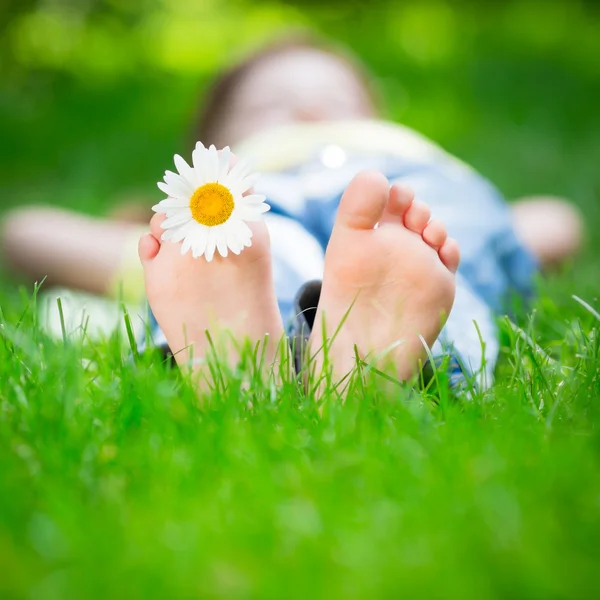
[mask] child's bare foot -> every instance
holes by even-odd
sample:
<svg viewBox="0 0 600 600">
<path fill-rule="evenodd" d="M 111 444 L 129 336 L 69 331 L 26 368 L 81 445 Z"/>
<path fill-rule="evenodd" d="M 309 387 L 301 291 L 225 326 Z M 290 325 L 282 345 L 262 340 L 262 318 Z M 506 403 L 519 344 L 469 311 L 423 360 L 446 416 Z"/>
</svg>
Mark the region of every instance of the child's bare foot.
<svg viewBox="0 0 600 600">
<path fill-rule="evenodd" d="M 235 349 L 231 341 L 242 342 L 248 338 L 253 344 L 264 341 L 267 333 L 269 339 L 264 357 L 266 365 L 272 365 L 284 332 L 273 285 L 269 237 L 265 222 L 251 223 L 253 231 L 252 246 L 243 250 L 240 255 L 231 255 L 224 259 L 216 255 L 210 264 L 204 258 L 194 259 L 190 252 L 182 256 L 180 245 L 167 241 L 161 241 L 163 215 L 156 214 L 150 222 L 151 233 L 142 237 L 139 244 L 139 254 L 144 269 L 147 297 L 151 308 L 179 365 L 189 364 L 189 358 L 203 358 L 209 348 L 207 329 L 216 345 L 225 344 L 228 359 L 234 362 L 237 358 Z"/>
<path fill-rule="evenodd" d="M 398 341 L 403 340 L 383 360 L 392 360 L 397 369 L 397 376 L 404 380 L 414 375 L 419 362 L 426 354 L 419 333 L 430 346 L 435 341 L 452 307 L 455 294 L 454 274 L 459 264 L 459 249 L 456 241 L 447 237 L 445 226 L 439 221 L 430 221 L 430 211 L 427 205 L 414 200 L 413 192 L 397 185 L 391 187 L 385 177 L 378 172 L 365 171 L 356 176 L 343 195 L 333 231 L 326 253 L 324 279 L 316 318 L 310 343 L 312 353 L 323 343 L 322 334 L 323 319 L 330 340 L 347 313 L 347 317 L 330 347 L 329 354 L 335 378 L 341 378 L 355 366 L 355 344 L 360 356 L 372 358 Z M 322 352 L 316 356 L 316 367 L 321 368 Z"/>
</svg>

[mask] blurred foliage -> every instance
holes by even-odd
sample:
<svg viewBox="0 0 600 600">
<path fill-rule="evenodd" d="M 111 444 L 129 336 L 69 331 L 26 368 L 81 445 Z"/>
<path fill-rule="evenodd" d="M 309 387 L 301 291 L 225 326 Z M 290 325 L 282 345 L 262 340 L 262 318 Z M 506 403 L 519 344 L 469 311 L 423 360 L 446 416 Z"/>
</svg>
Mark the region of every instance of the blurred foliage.
<svg viewBox="0 0 600 600">
<path fill-rule="evenodd" d="M 504 346 L 507 373 L 492 395 L 467 403 L 414 404 L 390 401 L 378 390 L 317 417 L 314 399 L 299 400 L 292 386 L 274 403 L 271 391 L 234 388 L 203 415 L 189 386 L 155 365 L 123 360 L 117 339 L 98 347 L 46 340 L 33 324 L 4 328 L 0 350 L 3 365 L 0 515 L 8 525 L 0 534 L 1 587 L 12 597 L 46 598 L 87 597 L 191 597 L 209 593 L 237 598 L 281 588 L 298 597 L 390 597 L 401 587 L 407 597 L 498 597 L 597 597 L 598 527 L 598 329 L 571 299 L 573 292 L 591 301 L 597 295 L 600 212 L 600 4 L 573 0 L 483 2 L 428 0 L 370 2 L 301 0 L 273 2 L 239 0 L 1 0 L 0 11 L 0 209 L 30 202 L 49 202 L 100 214 L 130 191 L 151 199 L 161 197 L 154 184 L 176 153 L 189 154 L 189 126 L 207 81 L 223 67 L 288 27 L 311 27 L 350 46 L 372 71 L 386 101 L 389 116 L 424 133 L 483 172 L 508 195 L 547 192 L 569 196 L 584 209 L 591 234 L 588 252 L 560 279 L 561 293 L 543 294 L 535 317 L 545 345 L 561 357 L 544 365 L 516 338 Z"/>
<path fill-rule="evenodd" d="M 481 170 L 510 196 L 544 191 L 571 196 L 600 223 L 596 199 L 600 185 L 597 164 L 600 153 L 600 117 L 597 108 L 600 97 L 600 8 L 596 2 L 569 0 L 487 2 L 430 0 L 367 2 L 255 2 L 248 0 L 5 0 L 0 6 L 0 138 L 0 207 L 30 202 L 52 202 L 98 212 L 131 190 L 155 196 L 154 182 L 175 151 L 186 153 L 189 128 L 203 88 L 213 75 L 248 51 L 289 28 L 310 27 L 347 45 L 366 62 L 385 98 L 390 117 L 421 131 Z"/>
</svg>

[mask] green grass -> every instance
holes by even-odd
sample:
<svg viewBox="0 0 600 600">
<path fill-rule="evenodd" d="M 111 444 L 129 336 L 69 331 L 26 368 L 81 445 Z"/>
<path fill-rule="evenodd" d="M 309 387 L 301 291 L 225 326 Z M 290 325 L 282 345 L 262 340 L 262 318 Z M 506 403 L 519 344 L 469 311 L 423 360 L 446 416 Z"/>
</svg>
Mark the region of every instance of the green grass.
<svg viewBox="0 0 600 600">
<path fill-rule="evenodd" d="M 34 299 L 24 315 L 4 320 L 1 339 L 0 486 L 0 594 L 3 598 L 294 597 L 501 597 L 590 598 L 600 593 L 597 570 L 600 553 L 600 322 L 593 310 L 572 299 L 569 316 L 558 319 L 553 304 L 541 302 L 524 335 L 504 326 L 500 381 L 491 391 L 453 399 L 441 375 L 436 392 L 418 393 L 369 376 L 357 378 L 347 401 L 342 404 L 329 389 L 315 402 L 291 376 L 277 387 L 256 376 L 248 359 L 244 367 L 229 371 L 221 365 L 220 388 L 197 399 L 189 379 L 151 352 L 131 361 L 126 337 L 91 343 L 83 331 L 66 333 L 65 340 L 51 340 L 36 326 Z"/>
<path fill-rule="evenodd" d="M 589 234 L 582 254 L 567 268 L 541 282 L 534 309 L 516 315 L 525 337 L 503 322 L 496 384 L 487 392 L 452 399 L 441 375 L 437 388 L 421 393 L 392 385 L 372 374 L 356 382 L 346 404 L 340 403 L 330 389 L 317 401 L 290 378 L 280 387 L 257 381 L 250 359 L 245 368 L 223 373 L 223 385 L 199 403 L 190 381 L 151 353 L 132 359 L 127 335 L 92 343 L 82 331 L 66 332 L 63 339 L 50 339 L 38 324 L 34 291 L 2 275 L 0 289 L 0 598 L 16 599 L 221 597 L 226 598 L 588 598 L 600 596 L 600 355 L 599 284 L 600 103 L 598 4 L 574 0 L 485 2 L 405 1 L 359 7 L 349 3 L 295 3 L 305 20 L 352 46 L 372 69 L 392 118 L 419 130 L 487 175 L 509 198 L 531 193 L 565 194 L 583 210 Z M 52 203 L 100 215 L 130 191 L 156 201 L 155 183 L 175 152 L 189 153 L 189 124 L 206 78 L 250 41 L 254 43 L 293 9 L 252 2 L 206 3 L 205 12 L 189 14 L 185 3 L 161 3 L 176 21 L 160 16 L 152 2 L 107 3 L 72 3 L 82 14 L 67 21 L 10 19 L 42 3 L 14 1 L 0 20 L 0 139 L 0 205 L 3 209 L 31 202 Z M 160 28 L 195 20 L 211 49 L 189 36 L 163 37 Z M 171 61 L 145 41 L 147 34 L 176 44 Z M 45 34 L 48 23 L 58 32 L 75 30 L 77 36 L 57 38 Z M 237 48 L 240 14 L 252 20 Z M 72 38 L 74 45 L 68 58 L 60 54 Z M 153 27 L 135 30 L 138 17 Z"/>
</svg>

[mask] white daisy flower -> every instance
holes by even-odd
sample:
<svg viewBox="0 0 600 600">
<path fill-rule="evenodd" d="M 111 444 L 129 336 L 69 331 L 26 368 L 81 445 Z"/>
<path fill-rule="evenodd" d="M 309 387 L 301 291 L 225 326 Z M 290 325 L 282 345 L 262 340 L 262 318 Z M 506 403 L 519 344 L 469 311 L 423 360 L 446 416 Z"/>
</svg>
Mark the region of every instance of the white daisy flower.
<svg viewBox="0 0 600 600">
<path fill-rule="evenodd" d="M 177 154 L 173 159 L 178 172 L 165 171 L 164 181 L 156 184 L 168 197 L 153 207 L 153 211 L 167 215 L 161 226 L 165 230 L 161 237 L 172 242 L 182 242 L 181 254 L 191 251 L 194 258 L 204 256 L 209 263 L 217 250 L 222 257 L 227 257 L 229 251 L 239 255 L 244 247 L 251 247 L 252 232 L 245 221 L 258 221 L 270 207 L 265 202 L 265 197 L 257 194 L 244 195 L 256 182 L 257 174 L 251 174 L 247 161 L 240 160 L 230 169 L 231 152 L 228 146 L 219 153 L 213 144 L 207 150 L 202 143 L 198 142 L 192 154 L 193 167 Z"/>
</svg>

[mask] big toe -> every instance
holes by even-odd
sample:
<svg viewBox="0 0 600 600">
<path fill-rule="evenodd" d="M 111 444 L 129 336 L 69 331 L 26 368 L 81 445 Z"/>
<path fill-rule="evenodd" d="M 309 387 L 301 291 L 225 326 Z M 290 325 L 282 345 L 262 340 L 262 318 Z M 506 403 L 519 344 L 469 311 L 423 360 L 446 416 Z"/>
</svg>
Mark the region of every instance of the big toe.
<svg viewBox="0 0 600 600">
<path fill-rule="evenodd" d="M 386 177 L 378 171 L 363 171 L 355 176 L 344 193 L 340 202 L 337 221 L 347 227 L 355 229 L 373 229 L 380 220 L 388 200 L 390 186 Z"/>
<path fill-rule="evenodd" d="M 138 245 L 138 254 L 141 262 L 144 265 L 155 258 L 160 249 L 160 243 L 153 234 L 144 234 L 140 239 Z"/>
</svg>

